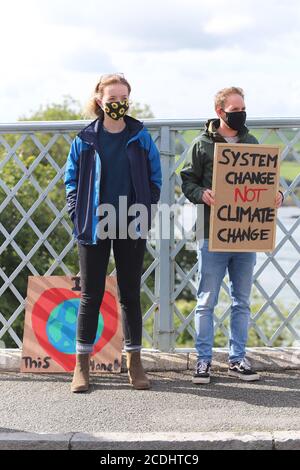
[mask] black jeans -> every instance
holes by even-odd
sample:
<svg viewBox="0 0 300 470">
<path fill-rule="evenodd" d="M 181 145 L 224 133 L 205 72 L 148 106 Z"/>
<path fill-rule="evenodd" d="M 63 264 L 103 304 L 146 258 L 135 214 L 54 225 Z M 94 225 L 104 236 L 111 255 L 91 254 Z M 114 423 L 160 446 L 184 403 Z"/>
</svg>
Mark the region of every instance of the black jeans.
<svg viewBox="0 0 300 470">
<path fill-rule="evenodd" d="M 130 238 L 122 239 L 110 239 L 99 240 L 98 245 L 85 245 L 78 243 L 81 281 L 81 296 L 77 327 L 77 352 L 91 352 L 95 340 L 98 323 L 99 311 L 105 289 L 105 281 L 111 248 L 112 244 L 117 274 L 117 290 L 122 312 L 123 333 L 125 338 L 125 349 L 140 349 L 142 342 L 142 315 L 140 301 L 140 289 L 144 255 L 145 254 L 146 240 L 141 238 L 134 240 Z"/>
</svg>

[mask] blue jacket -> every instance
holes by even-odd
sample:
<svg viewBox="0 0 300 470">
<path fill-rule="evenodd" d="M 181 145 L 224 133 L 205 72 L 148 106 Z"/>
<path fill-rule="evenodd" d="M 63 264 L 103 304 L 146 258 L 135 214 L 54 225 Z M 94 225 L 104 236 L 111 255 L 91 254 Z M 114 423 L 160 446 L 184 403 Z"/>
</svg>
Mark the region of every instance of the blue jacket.
<svg viewBox="0 0 300 470">
<path fill-rule="evenodd" d="M 67 206 L 68 212 L 74 224 L 73 234 L 80 244 L 97 244 L 97 237 L 96 228 L 100 217 L 95 214 L 99 205 L 101 165 L 101 156 L 99 150 L 99 128 L 103 125 L 103 121 L 98 118 L 78 133 L 72 143 L 66 165 L 64 182 L 66 188 Z M 129 160 L 132 180 L 135 196 L 135 203 L 145 204 L 148 211 L 148 228 L 151 228 L 151 204 L 157 204 L 159 200 L 162 181 L 160 156 L 150 134 L 141 122 L 127 115 L 123 117 L 129 130 L 129 138 L 126 147 Z"/>
</svg>

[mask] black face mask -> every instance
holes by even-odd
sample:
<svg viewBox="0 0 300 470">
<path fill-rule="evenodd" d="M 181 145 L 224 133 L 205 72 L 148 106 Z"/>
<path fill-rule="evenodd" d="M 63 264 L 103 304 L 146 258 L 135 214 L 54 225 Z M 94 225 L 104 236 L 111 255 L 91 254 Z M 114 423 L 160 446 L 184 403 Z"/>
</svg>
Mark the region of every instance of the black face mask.
<svg viewBox="0 0 300 470">
<path fill-rule="evenodd" d="M 224 111 L 226 114 L 226 119 L 225 121 L 230 128 L 237 131 L 241 131 L 243 128 L 245 124 L 246 120 L 246 112 L 244 111 L 232 112 L 228 112 Z"/>
</svg>

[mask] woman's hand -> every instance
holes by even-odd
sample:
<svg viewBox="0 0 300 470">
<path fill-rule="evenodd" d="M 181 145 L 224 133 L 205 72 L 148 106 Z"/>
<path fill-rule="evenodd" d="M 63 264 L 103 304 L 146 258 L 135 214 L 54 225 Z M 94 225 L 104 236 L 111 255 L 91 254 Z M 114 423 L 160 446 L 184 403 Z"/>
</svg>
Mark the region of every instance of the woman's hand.
<svg viewBox="0 0 300 470">
<path fill-rule="evenodd" d="M 214 195 L 213 191 L 209 189 L 206 189 L 203 193 L 202 198 L 203 202 L 209 206 L 214 205 L 215 202 Z"/>
</svg>

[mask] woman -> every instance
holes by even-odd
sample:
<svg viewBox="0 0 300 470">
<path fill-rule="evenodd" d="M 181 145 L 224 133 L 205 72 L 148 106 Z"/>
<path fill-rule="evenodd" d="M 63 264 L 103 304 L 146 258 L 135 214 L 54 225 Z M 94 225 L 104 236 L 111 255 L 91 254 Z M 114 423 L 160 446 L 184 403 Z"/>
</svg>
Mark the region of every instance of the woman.
<svg viewBox="0 0 300 470">
<path fill-rule="evenodd" d="M 72 392 L 86 392 L 89 387 L 89 362 L 95 340 L 100 307 L 105 289 L 105 280 L 112 245 L 117 273 L 118 293 L 122 311 L 122 319 L 129 380 L 135 389 L 150 389 L 150 383 L 141 364 L 142 318 L 140 299 L 140 287 L 147 232 L 151 225 L 151 207 L 156 205 L 160 197 L 161 179 L 161 170 L 159 153 L 149 133 L 141 122 L 127 115 L 131 87 L 122 74 L 103 75 L 97 84 L 88 108 L 89 115 L 97 118 L 82 130 L 73 141 L 67 160 L 65 178 L 68 211 L 74 225 L 73 233 L 78 243 L 81 284 L 81 297 L 77 325 L 76 350 L 76 364 L 71 388 Z M 136 223 L 132 215 L 125 216 L 119 209 L 125 200 L 129 208 L 133 204 L 141 204 L 146 210 L 146 232 L 141 233 L 141 224 Z M 114 209 L 108 212 L 117 216 L 107 231 L 104 230 L 107 226 L 103 208 Z"/>
</svg>

